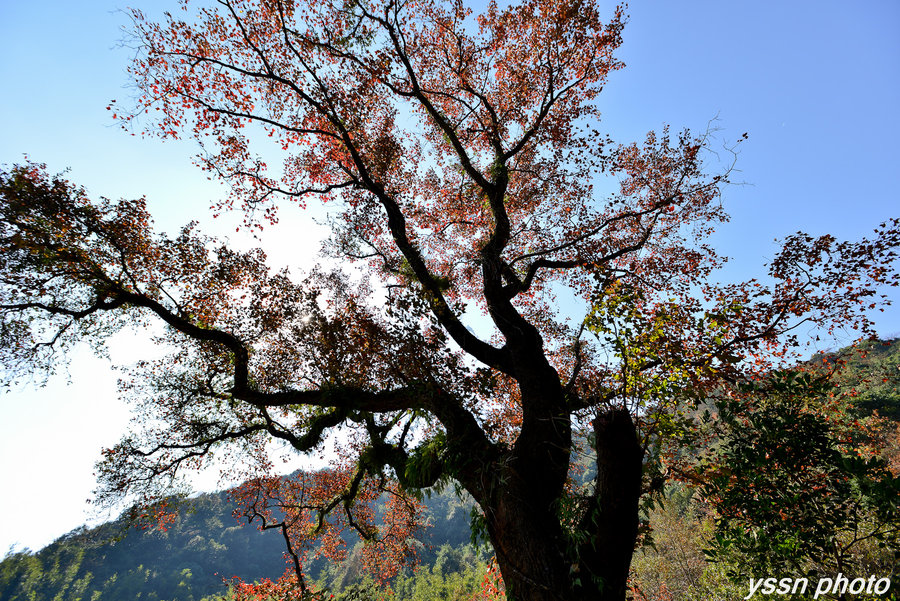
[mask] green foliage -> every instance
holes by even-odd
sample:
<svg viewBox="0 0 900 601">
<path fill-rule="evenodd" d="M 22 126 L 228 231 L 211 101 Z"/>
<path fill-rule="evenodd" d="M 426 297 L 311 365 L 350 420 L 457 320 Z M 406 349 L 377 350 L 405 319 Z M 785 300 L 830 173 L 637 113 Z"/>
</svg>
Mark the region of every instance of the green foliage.
<svg viewBox="0 0 900 601">
<path fill-rule="evenodd" d="M 432 566 L 422 568 L 414 574 L 402 574 L 392 585 L 396 599 L 407 601 L 467 601 L 479 588 L 484 577 L 488 570 L 489 561 L 484 553 L 479 553 L 471 546 L 453 547 L 442 545 Z"/>
<path fill-rule="evenodd" d="M 380 586 L 361 570 L 361 562 L 358 558 L 360 547 L 354 549 L 343 564 L 328 566 L 321 574 L 315 587 L 334 595 L 334 601 L 373 601 L 383 599 L 392 599 L 398 601 L 467 601 L 478 591 L 489 567 L 490 561 L 487 552 L 466 544 L 455 546 L 443 544 L 434 552 L 430 552 L 426 561 L 415 571 L 405 570 L 390 582 L 388 588 Z"/>
<path fill-rule="evenodd" d="M 444 433 L 439 433 L 427 442 L 418 446 L 411 455 L 406 464 L 405 479 L 411 487 L 420 487 L 436 481 L 443 471 L 443 464 L 441 455 L 446 445 L 446 441 Z"/>
<path fill-rule="evenodd" d="M 833 576 L 838 554 L 844 575 L 885 576 L 898 581 L 898 493 L 895 476 L 900 470 L 897 448 L 900 443 L 900 424 L 871 415 L 873 410 L 884 416 L 896 415 L 900 353 L 896 344 L 870 342 L 817 357 L 798 367 L 808 371 L 776 374 L 766 381 L 735 392 L 729 400 L 723 392 L 694 412 L 699 423 L 712 424 L 712 431 L 694 431 L 704 442 L 698 447 L 686 444 L 676 435 L 677 448 L 667 453 L 667 465 L 685 478 L 668 486 L 656 503 L 646 505 L 644 517 L 649 523 L 649 532 L 633 558 L 631 579 L 635 601 L 729 601 L 746 597 L 750 590 L 749 577 L 802 577 L 813 569 L 823 576 Z M 878 600 L 900 598 L 894 589 Z M 685 463 L 693 465 L 697 471 L 680 471 Z M 758 592 L 753 601 L 773 598 Z"/>
<path fill-rule="evenodd" d="M 788 371 L 775 373 L 765 382 L 746 386 L 742 395 L 719 401 L 720 443 L 707 459 L 706 480 L 699 490 L 712 502 L 717 513 L 716 529 L 708 552 L 711 559 L 730 565 L 733 578 L 746 580 L 750 575 L 781 574 L 831 576 L 839 572 L 889 574 L 896 558 L 900 557 L 900 479 L 890 472 L 881 458 L 860 453 L 852 435 L 860 424 L 837 403 L 834 385 L 807 372 Z M 874 543 L 882 550 L 881 559 L 873 565 L 867 549 Z"/>
<path fill-rule="evenodd" d="M 811 363 L 820 363 L 832 365 L 838 362 L 842 364 L 836 378 L 838 386 L 854 395 L 853 404 L 861 415 L 869 415 L 876 411 L 881 416 L 900 422 L 900 339 L 891 341 L 864 341 L 858 348 L 840 351 L 832 354 L 823 354 L 813 357 Z"/>
</svg>

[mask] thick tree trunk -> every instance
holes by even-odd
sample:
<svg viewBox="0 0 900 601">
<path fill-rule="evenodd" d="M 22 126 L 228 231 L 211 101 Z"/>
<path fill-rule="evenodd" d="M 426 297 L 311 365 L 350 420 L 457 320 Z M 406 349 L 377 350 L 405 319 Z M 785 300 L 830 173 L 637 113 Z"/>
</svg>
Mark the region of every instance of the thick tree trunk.
<svg viewBox="0 0 900 601">
<path fill-rule="evenodd" d="M 565 532 L 560 524 L 556 503 L 547 501 L 546 491 L 533 490 L 538 485 L 533 473 L 528 472 L 528 461 L 495 475 L 496 493 L 488 503 L 482 503 L 489 533 L 510 600 L 521 601 L 625 601 L 628 573 L 638 530 L 638 505 L 640 496 L 643 455 L 630 414 L 624 410 L 613 410 L 598 416 L 594 424 L 597 452 L 597 476 L 595 494 L 580 525 L 575 528 L 578 532 Z"/>
<path fill-rule="evenodd" d="M 584 565 L 593 576 L 593 580 L 601 582 L 602 594 L 596 598 L 605 601 L 621 601 L 625 599 L 630 566 L 639 526 L 639 506 L 643 468 L 643 453 L 634 423 L 629 412 L 624 409 L 615 409 L 599 415 L 594 422 L 597 457 L 597 469 L 594 512 L 585 516 L 583 527 L 584 531 L 595 532 L 594 538 L 582 545 L 580 556 Z"/>
<path fill-rule="evenodd" d="M 503 497 L 497 504 L 488 520 L 488 529 L 507 591 L 507 598 L 519 601 L 558 601 L 571 598 L 568 564 L 566 560 L 565 541 L 553 511 L 536 511 L 523 501 L 521 496 L 511 490 L 503 492 Z"/>
</svg>

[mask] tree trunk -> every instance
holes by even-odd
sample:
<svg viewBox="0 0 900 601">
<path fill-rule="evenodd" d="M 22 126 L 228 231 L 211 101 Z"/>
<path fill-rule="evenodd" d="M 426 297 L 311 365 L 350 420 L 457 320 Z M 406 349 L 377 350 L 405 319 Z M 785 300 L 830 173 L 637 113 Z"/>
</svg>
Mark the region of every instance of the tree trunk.
<svg viewBox="0 0 900 601">
<path fill-rule="evenodd" d="M 582 528 L 588 532 L 595 532 L 595 538 L 586 542 L 582 547 L 580 555 L 585 566 L 594 577 L 601 582 L 602 594 L 597 598 L 606 601 L 625 601 L 630 565 L 639 529 L 639 506 L 643 468 L 643 453 L 634 423 L 629 412 L 624 409 L 614 409 L 597 416 L 593 424 L 596 439 L 597 469 L 594 512 L 587 514 Z"/>
<path fill-rule="evenodd" d="M 566 544 L 554 512 L 549 510 L 541 512 L 535 511 L 512 490 L 503 491 L 502 499 L 491 512 L 491 517 L 487 520 L 489 533 L 506 589 L 507 599 L 519 601 L 561 601 L 565 599 L 572 599 L 568 565 L 566 558 Z"/>
<path fill-rule="evenodd" d="M 625 601 L 628 573 L 638 531 L 638 506 L 641 488 L 643 454 L 631 416 L 626 410 L 613 410 L 598 416 L 594 422 L 597 456 L 597 476 L 595 493 L 580 524 L 573 528 L 561 526 L 556 504 L 546 502 L 546 491 L 535 491 L 536 482 L 527 462 L 494 475 L 496 493 L 487 503 L 483 503 L 487 528 L 506 587 L 508 599 L 516 601 Z"/>
</svg>

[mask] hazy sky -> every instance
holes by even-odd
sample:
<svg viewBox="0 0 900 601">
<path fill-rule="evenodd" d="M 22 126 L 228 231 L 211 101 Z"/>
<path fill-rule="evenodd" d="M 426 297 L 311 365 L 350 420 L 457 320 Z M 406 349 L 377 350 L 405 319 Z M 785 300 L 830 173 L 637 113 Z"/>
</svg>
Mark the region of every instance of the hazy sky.
<svg viewBox="0 0 900 601">
<path fill-rule="evenodd" d="M 735 258 L 722 277 L 733 279 L 760 276 L 777 247 L 772 241 L 798 230 L 853 239 L 869 234 L 876 225 L 900 211 L 900 6 L 895 0 L 852 3 L 823 1 L 741 2 L 671 0 L 632 2 L 620 56 L 628 67 L 612 75 L 603 95 L 604 128 L 618 141 L 640 140 L 648 130 L 664 126 L 704 130 L 713 118 L 723 145 L 749 132 L 749 141 L 742 144 L 737 179 L 747 184 L 728 188 L 725 199 L 734 219 L 713 238 L 719 250 Z M 171 231 L 193 218 L 208 232 L 234 232 L 235 215 L 212 222 L 208 206 L 221 190 L 191 163 L 191 144 L 134 138 L 115 126 L 105 108 L 112 98 L 125 105 L 129 96 L 125 71 L 131 51 L 117 45 L 127 19 L 116 1 L 90 0 L 79 2 L 52 0 L 38 3 L 1 2 L 0 11 L 0 163 L 21 162 L 23 154 L 48 164 L 51 172 L 71 168 L 70 178 L 94 194 L 113 198 L 145 195 L 159 227 Z M 115 398 L 115 375 L 109 364 L 84 353 L 74 357 L 68 386 L 63 375 L 41 390 L 27 387 L 0 395 L 0 480 L 6 493 L 0 496 L 0 553 L 11 545 L 38 548 L 85 521 L 85 500 L 93 487 L 92 469 L 100 448 L 115 442 L 127 422 L 127 411 Z M 301 212 L 285 214 L 279 227 L 268 234 L 277 261 L 309 266 L 315 236 Z M 147 350 L 132 335 L 117 338 L 112 354 L 121 361 L 134 360 Z M 900 336 L 900 307 L 879 316 L 879 333 L 884 336 Z"/>
</svg>

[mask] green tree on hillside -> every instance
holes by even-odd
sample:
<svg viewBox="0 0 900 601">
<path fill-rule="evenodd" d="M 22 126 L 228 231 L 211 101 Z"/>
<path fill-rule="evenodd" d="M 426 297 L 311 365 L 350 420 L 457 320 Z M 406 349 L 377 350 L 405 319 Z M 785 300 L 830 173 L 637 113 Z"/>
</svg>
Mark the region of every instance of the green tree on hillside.
<svg viewBox="0 0 900 601">
<path fill-rule="evenodd" d="M 827 376 L 808 371 L 775 371 L 760 382 L 745 384 L 731 394 L 716 400 L 715 438 L 696 464 L 693 479 L 701 483 L 697 490 L 710 506 L 716 526 L 708 542 L 710 558 L 729 566 L 733 580 L 748 582 L 750 577 L 786 576 L 818 578 L 845 575 L 896 578 L 897 560 L 900 556 L 900 479 L 868 442 L 878 436 L 877 427 L 860 420 L 848 400 Z"/>
</svg>

